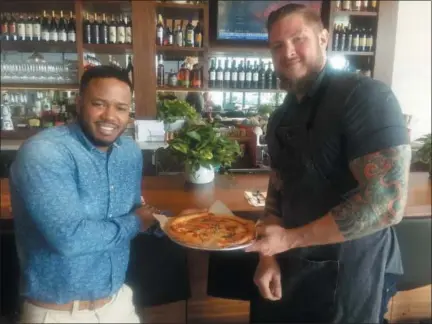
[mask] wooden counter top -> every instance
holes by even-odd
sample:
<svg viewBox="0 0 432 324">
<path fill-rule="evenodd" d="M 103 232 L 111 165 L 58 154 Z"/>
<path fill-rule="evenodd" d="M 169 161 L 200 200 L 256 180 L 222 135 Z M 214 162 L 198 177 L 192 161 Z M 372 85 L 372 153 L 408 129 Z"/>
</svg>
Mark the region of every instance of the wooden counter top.
<svg viewBox="0 0 432 324">
<path fill-rule="evenodd" d="M 182 210 L 188 208 L 204 208 L 208 207 L 216 200 L 220 200 L 228 206 L 232 211 L 261 211 L 264 209 L 250 206 L 244 197 L 244 190 L 256 190 L 267 191 L 268 174 L 258 174 L 252 175 L 248 175 L 235 175 L 217 176 L 214 183 L 206 185 L 193 186 L 185 184 L 183 177 L 181 175 L 157 176 L 144 177 L 142 185 L 143 196 L 148 203 L 156 206 L 164 210 L 168 210 L 176 214 Z M 428 174 L 423 172 L 412 172 L 410 176 L 408 201 L 405 215 L 409 217 L 424 216 L 431 216 L 431 182 L 428 178 Z M 1 212 L 0 219 L 11 219 L 10 203 L 8 179 L 1 179 Z"/>
</svg>

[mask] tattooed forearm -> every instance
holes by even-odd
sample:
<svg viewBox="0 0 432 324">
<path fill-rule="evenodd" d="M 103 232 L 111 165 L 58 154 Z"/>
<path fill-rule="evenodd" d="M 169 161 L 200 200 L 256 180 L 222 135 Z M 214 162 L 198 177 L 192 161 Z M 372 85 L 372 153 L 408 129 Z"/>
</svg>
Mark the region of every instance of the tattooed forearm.
<svg viewBox="0 0 432 324">
<path fill-rule="evenodd" d="M 359 184 L 360 192 L 352 197 L 347 201 L 332 209 L 331 214 L 345 239 L 353 239 L 368 235 L 389 226 L 397 223 L 402 219 L 407 197 L 408 182 L 411 159 L 411 149 L 410 145 L 403 145 L 387 149 L 353 160 L 350 164 L 350 168 Z"/>
<path fill-rule="evenodd" d="M 264 218 L 272 215 L 274 216 L 281 217 L 282 213 L 281 212 L 281 179 L 276 171 L 272 171 L 269 180 L 267 194 L 264 211 Z"/>
</svg>

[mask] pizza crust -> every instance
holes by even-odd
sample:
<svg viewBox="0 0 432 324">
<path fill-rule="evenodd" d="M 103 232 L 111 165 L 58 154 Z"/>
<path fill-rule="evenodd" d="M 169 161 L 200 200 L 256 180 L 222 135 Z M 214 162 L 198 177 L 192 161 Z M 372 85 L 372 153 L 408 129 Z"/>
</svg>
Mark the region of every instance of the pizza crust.
<svg viewBox="0 0 432 324">
<path fill-rule="evenodd" d="M 202 213 L 196 213 L 174 217 L 169 220 L 164 228 L 169 237 L 174 240 L 185 245 L 198 248 L 210 248 L 221 249 L 233 247 L 245 244 L 252 241 L 256 238 L 255 222 L 241 218 L 237 216 L 229 215 L 217 215 L 207 212 Z"/>
</svg>

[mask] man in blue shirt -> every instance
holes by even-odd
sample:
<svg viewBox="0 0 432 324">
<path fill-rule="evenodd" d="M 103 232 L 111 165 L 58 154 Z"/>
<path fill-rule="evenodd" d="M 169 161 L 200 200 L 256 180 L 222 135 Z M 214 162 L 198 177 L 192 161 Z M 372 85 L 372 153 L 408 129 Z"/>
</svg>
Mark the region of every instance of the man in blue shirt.
<svg viewBox="0 0 432 324">
<path fill-rule="evenodd" d="M 23 307 L 22 321 L 34 323 L 51 322 L 61 323 L 70 322 L 103 323 L 110 322 L 139 323 L 132 300 L 132 290 L 124 284 L 129 257 L 130 241 L 141 231 L 147 230 L 154 222 L 153 213 L 157 210 L 147 205 L 141 206 L 142 155 L 140 149 L 133 140 L 122 135 L 128 124 L 132 97 L 132 85 L 126 73 L 118 68 L 107 66 L 98 66 L 88 70 L 82 75 L 77 110 L 77 123 L 48 129 L 27 140 L 21 147 L 11 168 L 10 187 L 22 281 L 22 294 L 25 300 Z"/>
</svg>

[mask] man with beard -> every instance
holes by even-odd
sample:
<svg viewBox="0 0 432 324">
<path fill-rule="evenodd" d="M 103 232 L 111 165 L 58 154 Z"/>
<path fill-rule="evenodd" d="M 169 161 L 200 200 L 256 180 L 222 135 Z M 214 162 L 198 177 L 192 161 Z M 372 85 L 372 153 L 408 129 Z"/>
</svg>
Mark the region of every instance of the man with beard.
<svg viewBox="0 0 432 324">
<path fill-rule="evenodd" d="M 392 226 L 401 221 L 406 203 L 411 151 L 406 127 L 400 107 L 392 91 L 381 82 L 354 74 L 334 71 L 327 65 L 326 52 L 328 36 L 317 13 L 301 5 L 291 4 L 271 13 L 268 20 L 269 44 L 276 72 L 288 94 L 282 106 L 273 113 L 268 125 L 267 141 L 272 168 L 264 216 L 258 227 L 259 240 L 246 251 L 259 253 L 259 260 L 254 279 L 262 297 L 251 300 L 251 321 L 288 323 L 309 322 L 346 323 L 382 323 L 388 300 L 394 292 L 394 281 L 402 271 L 397 239 Z"/>
<path fill-rule="evenodd" d="M 27 140 L 21 147 L 11 168 L 10 177 L 10 187 L 18 250 L 21 269 L 23 305 L 22 322 L 35 323 L 53 322 L 58 323 L 105 323 L 110 322 L 139 323 L 132 300 L 132 290 L 124 284 L 129 257 L 130 241 L 141 231 L 146 231 L 153 223 L 154 208 L 141 204 L 142 155 L 140 149 L 132 139 L 121 136 L 128 125 L 132 94 L 132 86 L 126 72 L 112 66 L 99 66 L 88 69 L 82 76 L 77 108 L 77 123 L 48 129 Z"/>
</svg>

